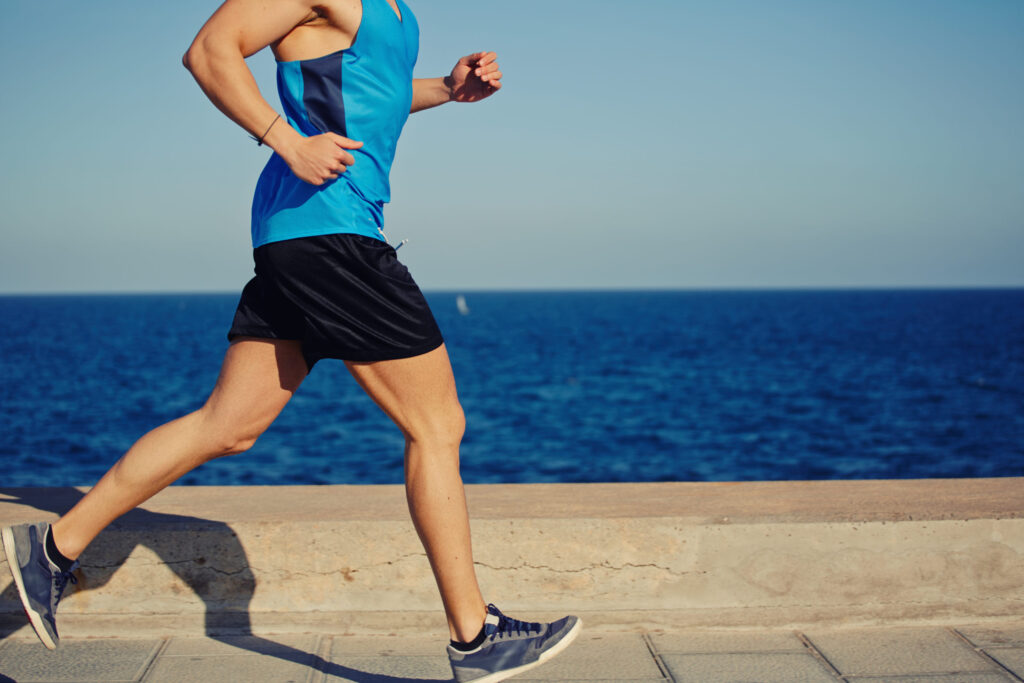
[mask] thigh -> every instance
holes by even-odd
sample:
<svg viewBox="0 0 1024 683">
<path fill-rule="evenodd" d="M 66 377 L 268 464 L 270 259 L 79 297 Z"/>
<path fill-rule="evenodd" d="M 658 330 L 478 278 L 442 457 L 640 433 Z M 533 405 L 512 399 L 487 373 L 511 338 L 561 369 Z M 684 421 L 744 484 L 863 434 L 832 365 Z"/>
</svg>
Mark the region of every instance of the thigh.
<svg viewBox="0 0 1024 683">
<path fill-rule="evenodd" d="M 215 387 L 202 410 L 206 419 L 218 425 L 230 425 L 233 431 L 243 431 L 258 435 L 273 421 L 290 399 L 307 374 L 307 367 L 303 357 L 301 343 L 295 340 L 284 340 L 241 337 L 236 339 L 228 349 Z"/>
<path fill-rule="evenodd" d="M 414 357 L 372 362 L 346 362 L 347 367 L 357 382 L 397 425 L 409 436 L 432 432 L 440 427 L 449 430 L 462 419 L 455 382 L 446 348 L 443 344 L 432 351 Z"/>
</svg>

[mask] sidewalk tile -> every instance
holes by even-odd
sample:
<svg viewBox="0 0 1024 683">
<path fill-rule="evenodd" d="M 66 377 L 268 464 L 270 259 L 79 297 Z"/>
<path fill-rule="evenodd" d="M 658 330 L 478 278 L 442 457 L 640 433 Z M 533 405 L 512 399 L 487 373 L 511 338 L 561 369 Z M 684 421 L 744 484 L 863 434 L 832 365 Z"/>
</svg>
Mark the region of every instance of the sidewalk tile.
<svg viewBox="0 0 1024 683">
<path fill-rule="evenodd" d="M 794 653 L 720 654 L 677 654 L 661 655 L 676 683 L 836 683 L 835 677 L 817 660 L 810 654 Z"/>
<path fill-rule="evenodd" d="M 970 627 L 956 628 L 959 632 L 977 646 L 986 649 L 992 647 L 1024 647 L 1024 626 L 1018 627 Z"/>
<path fill-rule="evenodd" d="M 564 679 L 557 679 L 559 683 L 666 683 L 666 679 L 662 677 L 658 678 L 631 678 L 627 679 L 609 678 Z M 513 683 L 548 683 L 553 679 L 542 679 L 522 678 L 516 677 Z M 523 675 L 532 675 L 531 671 Z"/>
<path fill-rule="evenodd" d="M 1009 648 L 1005 649 L 998 649 L 986 650 L 987 654 L 1011 671 L 1018 677 L 1024 678 L 1024 648 Z"/>
<path fill-rule="evenodd" d="M 958 673 L 960 674 L 882 677 L 848 677 L 844 679 L 850 683 L 1009 683 L 1010 679 L 1004 675 L 996 673 Z"/>
<path fill-rule="evenodd" d="M 741 653 L 779 651 L 806 652 L 806 648 L 794 632 L 776 631 L 778 632 L 698 632 L 687 634 L 652 634 L 650 637 L 656 651 L 661 654 Z"/>
<path fill-rule="evenodd" d="M 57 651 L 46 650 L 38 641 L 9 642 L 0 652 L 0 672 L 20 683 L 30 683 L 41 681 L 48 683 L 80 683 L 136 681 L 143 673 L 163 642 L 158 640 L 112 640 L 70 641 L 64 640 Z"/>
<path fill-rule="evenodd" d="M 594 681 L 651 678 L 661 680 L 662 674 L 640 634 L 599 634 L 589 635 L 585 632 L 562 653 L 543 665 L 524 674 L 533 680 L 551 681 L 582 680 Z"/>
<path fill-rule="evenodd" d="M 214 683 L 236 683 L 243 681 L 266 683 L 306 683 L 315 672 L 308 663 L 299 663 L 267 655 L 238 656 L 234 655 L 216 655 L 212 656 L 184 656 L 160 657 L 146 676 L 145 683 L 176 683 L 191 682 Z"/>
<path fill-rule="evenodd" d="M 944 629 L 932 628 L 912 629 L 881 629 L 871 630 L 807 632 L 807 638 L 843 675 L 877 676 L 994 671 L 992 665 L 956 636 Z"/>
<path fill-rule="evenodd" d="M 215 638 L 173 638 L 163 652 L 160 657 L 190 656 L 263 655 L 279 656 L 290 655 L 297 656 L 303 654 L 311 656 L 315 653 L 317 646 L 317 635 L 278 635 L 266 637 L 252 636 L 227 636 Z"/>
<path fill-rule="evenodd" d="M 330 647 L 326 649 L 333 661 L 340 661 L 347 656 L 370 656 L 374 655 L 391 656 L 440 656 L 446 661 L 446 647 L 449 641 L 433 637 L 373 636 L 333 636 Z"/>
<path fill-rule="evenodd" d="M 429 683 L 452 680 L 451 670 L 446 655 L 435 656 L 343 656 L 335 658 L 325 665 L 325 674 L 323 680 L 332 683 L 348 682 L 353 683 L 366 683 L 379 680 L 383 683 L 389 683 L 386 677 L 400 679 L 404 683 Z"/>
</svg>

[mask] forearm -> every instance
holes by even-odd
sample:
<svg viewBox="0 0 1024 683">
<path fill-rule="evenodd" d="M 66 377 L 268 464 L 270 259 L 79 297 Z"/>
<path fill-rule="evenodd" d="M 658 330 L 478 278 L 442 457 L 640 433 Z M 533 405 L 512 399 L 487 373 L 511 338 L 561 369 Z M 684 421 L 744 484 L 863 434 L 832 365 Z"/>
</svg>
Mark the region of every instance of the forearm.
<svg viewBox="0 0 1024 683">
<path fill-rule="evenodd" d="M 447 82 L 447 78 L 440 77 L 425 79 L 413 79 L 413 97 L 409 113 L 413 113 L 438 106 L 451 101 L 451 90 Z"/>
<path fill-rule="evenodd" d="M 277 113 L 264 99 L 240 51 L 231 44 L 209 44 L 198 39 L 187 52 L 183 61 L 203 91 L 215 106 L 232 120 L 255 137 L 265 136 L 263 142 L 279 153 L 300 135 L 284 121 L 274 122 Z"/>
</svg>

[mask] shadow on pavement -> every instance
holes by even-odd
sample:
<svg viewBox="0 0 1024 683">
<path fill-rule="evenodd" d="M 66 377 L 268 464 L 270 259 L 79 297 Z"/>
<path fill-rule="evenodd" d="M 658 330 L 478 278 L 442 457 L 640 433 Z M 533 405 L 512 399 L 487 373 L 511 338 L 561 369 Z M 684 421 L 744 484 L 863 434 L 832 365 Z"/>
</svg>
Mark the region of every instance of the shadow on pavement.
<svg viewBox="0 0 1024 683">
<path fill-rule="evenodd" d="M 78 583 L 74 592 L 94 590 L 106 585 L 136 547 L 143 546 L 153 551 L 205 604 L 205 629 L 207 637 L 241 649 L 312 667 L 319 671 L 360 683 L 435 683 L 443 679 L 403 678 L 360 671 L 328 661 L 317 655 L 252 634 L 249 607 L 255 591 L 256 580 L 250 569 L 247 554 L 227 523 L 197 517 L 156 513 L 138 507 L 110 526 L 123 532 L 116 534 L 101 534 L 80 559 L 81 567 L 76 573 Z M 41 489 L 27 488 L 0 488 L 0 500 L 6 503 L 16 503 L 59 515 L 72 507 L 85 494 L 71 487 Z M 25 624 L 19 609 L 17 615 L 0 613 L 0 642 Z M 20 606 L 20 599 L 10 576 L 0 591 L 0 606 Z M 173 543 L 173 535 L 188 534 L 190 542 L 186 544 Z M 103 563 L 90 562 L 101 546 L 103 550 Z M 0 675 L 0 683 L 12 680 Z"/>
<path fill-rule="evenodd" d="M 453 679 L 419 678 L 406 678 L 361 671 L 333 662 L 326 660 L 319 656 L 258 636 L 247 636 L 244 643 L 235 642 L 242 639 L 230 636 L 210 637 L 238 648 L 276 657 L 283 660 L 307 665 L 330 676 L 335 676 L 358 683 L 439 683 Z"/>
</svg>

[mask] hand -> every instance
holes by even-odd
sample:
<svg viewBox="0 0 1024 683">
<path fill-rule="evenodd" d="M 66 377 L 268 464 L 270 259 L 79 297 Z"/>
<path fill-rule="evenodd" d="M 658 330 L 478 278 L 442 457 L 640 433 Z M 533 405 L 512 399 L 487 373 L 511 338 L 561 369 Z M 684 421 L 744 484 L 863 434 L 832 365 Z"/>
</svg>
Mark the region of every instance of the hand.
<svg viewBox="0 0 1024 683">
<path fill-rule="evenodd" d="M 445 78 L 445 83 L 450 92 L 450 99 L 459 102 L 476 102 L 489 96 L 501 88 L 501 80 L 502 74 L 496 61 L 497 57 L 495 52 L 480 52 L 460 58 L 449 76 Z"/>
<path fill-rule="evenodd" d="M 309 137 L 299 137 L 281 156 L 299 179 L 316 186 L 336 178 L 354 164 L 355 159 L 347 150 L 362 148 L 363 143 L 330 132 Z"/>
</svg>

